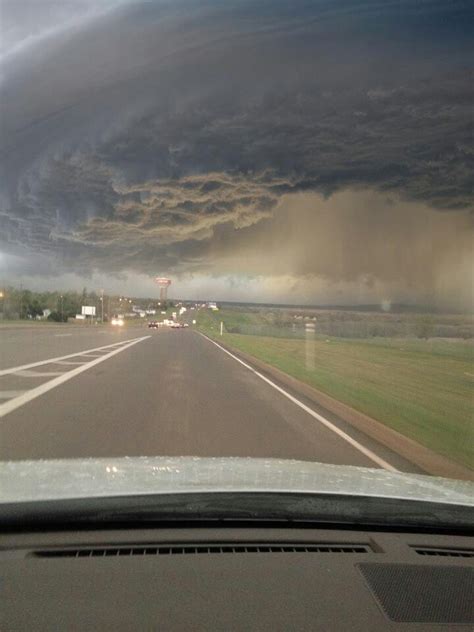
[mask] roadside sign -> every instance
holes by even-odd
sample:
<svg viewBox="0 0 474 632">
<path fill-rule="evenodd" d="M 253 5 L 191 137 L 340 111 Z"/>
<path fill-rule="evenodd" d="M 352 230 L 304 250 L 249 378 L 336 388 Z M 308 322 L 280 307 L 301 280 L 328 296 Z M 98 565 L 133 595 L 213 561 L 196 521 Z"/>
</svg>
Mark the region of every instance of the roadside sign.
<svg viewBox="0 0 474 632">
<path fill-rule="evenodd" d="M 95 316 L 96 314 L 96 307 L 94 306 L 82 306 L 81 311 L 82 315 L 89 316 Z"/>
</svg>

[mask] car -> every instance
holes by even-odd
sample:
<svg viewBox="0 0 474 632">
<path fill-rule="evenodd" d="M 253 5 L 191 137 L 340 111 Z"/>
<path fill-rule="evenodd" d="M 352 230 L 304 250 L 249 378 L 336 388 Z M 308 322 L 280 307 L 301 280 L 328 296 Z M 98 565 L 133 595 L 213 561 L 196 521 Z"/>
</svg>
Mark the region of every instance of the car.
<svg viewBox="0 0 474 632">
<path fill-rule="evenodd" d="M 148 328 L 152 328 L 157 329 L 159 327 L 159 323 L 156 321 L 149 321 L 148 324 Z"/>
<path fill-rule="evenodd" d="M 114 316 L 111 320 L 111 325 L 114 326 L 120 326 L 118 327 L 124 326 L 124 320 L 122 317 L 118 316 Z"/>
</svg>

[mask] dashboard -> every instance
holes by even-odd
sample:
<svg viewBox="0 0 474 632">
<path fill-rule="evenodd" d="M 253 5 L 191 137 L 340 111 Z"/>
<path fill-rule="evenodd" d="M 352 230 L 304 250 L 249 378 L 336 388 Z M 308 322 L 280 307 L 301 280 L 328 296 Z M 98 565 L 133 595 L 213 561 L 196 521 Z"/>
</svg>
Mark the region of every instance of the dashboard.
<svg viewBox="0 0 474 632">
<path fill-rule="evenodd" d="M 134 528 L 4 532 L 0 537 L 1 629 L 6 630 L 327 630 L 378 631 L 385 629 L 423 632 L 434 630 L 467 630 L 474 624 L 474 538 L 468 536 L 320 528 L 307 526 L 286 528 L 261 526 Z"/>
</svg>

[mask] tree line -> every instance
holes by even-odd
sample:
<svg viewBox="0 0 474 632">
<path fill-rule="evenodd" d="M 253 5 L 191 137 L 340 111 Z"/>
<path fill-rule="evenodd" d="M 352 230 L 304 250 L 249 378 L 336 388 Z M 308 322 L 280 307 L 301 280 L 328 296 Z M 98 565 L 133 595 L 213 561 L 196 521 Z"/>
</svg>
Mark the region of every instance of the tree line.
<svg viewBox="0 0 474 632">
<path fill-rule="evenodd" d="M 48 291 L 40 292 L 8 286 L 0 289 L 0 318 L 12 320 L 17 319 L 24 320 L 42 318 L 57 322 L 64 322 L 80 313 L 83 305 L 95 306 L 97 317 L 102 318 L 102 300 L 103 306 L 104 320 L 116 313 L 123 313 L 131 308 L 131 303 L 136 304 L 143 308 L 151 307 L 165 309 L 173 305 L 173 301 L 168 301 L 159 306 L 156 299 L 125 299 L 118 296 L 102 295 L 94 291 L 88 291 L 86 287 L 81 291 Z M 46 310 L 48 315 L 44 315 Z"/>
<path fill-rule="evenodd" d="M 88 292 L 85 287 L 82 292 L 70 291 L 52 291 L 38 292 L 27 289 L 11 287 L 6 287 L 1 290 L 0 307 L 0 313 L 4 319 L 35 319 L 43 316 L 44 312 L 49 309 L 48 319 L 60 322 L 81 313 L 81 306 L 87 304 L 97 305 L 100 300 L 99 295 L 95 292 Z"/>
</svg>

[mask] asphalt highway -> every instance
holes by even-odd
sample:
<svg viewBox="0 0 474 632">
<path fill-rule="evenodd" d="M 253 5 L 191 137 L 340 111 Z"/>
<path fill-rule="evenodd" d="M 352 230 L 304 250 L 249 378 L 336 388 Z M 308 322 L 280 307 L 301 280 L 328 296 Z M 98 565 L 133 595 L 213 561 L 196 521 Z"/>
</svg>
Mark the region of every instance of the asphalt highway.
<svg viewBox="0 0 474 632">
<path fill-rule="evenodd" d="M 171 455 L 275 457 L 418 472 L 415 466 L 346 425 L 340 420 L 273 381 L 266 381 L 214 343 L 191 329 L 169 330 L 149 330 L 145 327 L 110 328 L 15 326 L 0 328 L 0 460 L 52 458 Z M 317 420 L 322 415 L 327 424 Z"/>
</svg>

